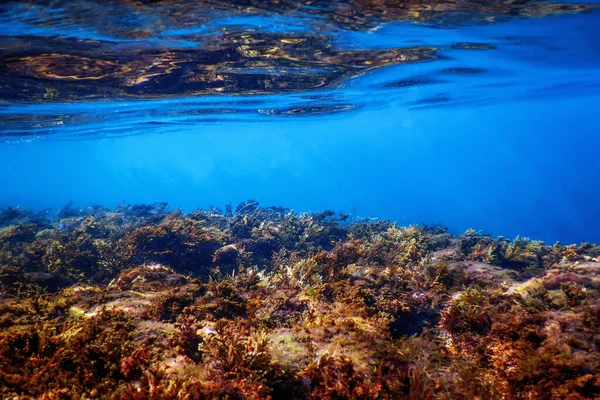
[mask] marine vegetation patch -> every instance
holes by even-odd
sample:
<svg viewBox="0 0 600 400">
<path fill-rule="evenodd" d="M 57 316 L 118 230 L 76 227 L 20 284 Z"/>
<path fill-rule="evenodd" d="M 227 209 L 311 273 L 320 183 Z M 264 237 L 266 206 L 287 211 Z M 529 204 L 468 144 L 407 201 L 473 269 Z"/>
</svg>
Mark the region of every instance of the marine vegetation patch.
<svg viewBox="0 0 600 400">
<path fill-rule="evenodd" d="M 70 205 L 55 215 L 10 208 L 0 211 L 0 398 L 81 399 L 387 399 L 598 398 L 600 394 L 598 330 L 600 322 L 600 247 L 592 244 L 551 246 L 525 238 L 496 238 L 471 230 L 457 237 L 438 225 L 401 227 L 388 221 L 364 221 L 329 211 L 308 215 L 277 207 L 262 207 L 254 200 L 236 206 L 185 213 L 171 210 L 164 204 L 78 209 Z"/>
</svg>

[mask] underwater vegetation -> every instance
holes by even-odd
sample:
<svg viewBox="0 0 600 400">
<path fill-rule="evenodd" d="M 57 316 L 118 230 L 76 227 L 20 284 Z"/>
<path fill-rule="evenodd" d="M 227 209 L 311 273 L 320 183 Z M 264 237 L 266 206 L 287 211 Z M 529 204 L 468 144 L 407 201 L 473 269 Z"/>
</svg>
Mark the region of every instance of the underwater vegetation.
<svg viewBox="0 0 600 400">
<path fill-rule="evenodd" d="M 388 221 L 359 221 L 328 211 L 309 215 L 247 201 L 237 206 L 191 212 L 170 211 L 166 204 L 121 205 L 111 210 L 98 206 L 78 210 L 70 204 L 55 215 L 8 208 L 0 211 L 0 397 L 18 399 L 205 399 L 583 399 L 600 397 L 600 247 L 592 244 L 550 246 L 525 238 L 506 240 L 470 230 L 457 237 L 438 225 L 401 227 Z"/>
</svg>

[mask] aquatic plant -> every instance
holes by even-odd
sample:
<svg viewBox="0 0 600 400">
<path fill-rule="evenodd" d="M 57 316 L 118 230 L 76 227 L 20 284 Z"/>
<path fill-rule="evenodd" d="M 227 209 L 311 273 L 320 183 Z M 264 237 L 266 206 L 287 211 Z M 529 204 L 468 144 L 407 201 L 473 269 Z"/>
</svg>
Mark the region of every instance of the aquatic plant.
<svg viewBox="0 0 600 400">
<path fill-rule="evenodd" d="M 600 395 L 596 333 L 600 324 L 600 266 L 597 245 L 549 246 L 527 239 L 507 240 L 469 231 L 457 238 L 441 227 L 401 227 L 385 222 L 350 222 L 331 212 L 309 215 L 275 207 L 264 208 L 252 201 L 224 210 L 200 210 L 192 213 L 170 212 L 165 205 L 135 206 L 120 205 L 111 211 L 97 207 L 68 212 L 43 224 L 29 223 L 31 213 L 18 212 L 0 232 L 0 396 L 48 398 L 251 398 L 459 399 L 466 398 L 592 398 Z"/>
</svg>

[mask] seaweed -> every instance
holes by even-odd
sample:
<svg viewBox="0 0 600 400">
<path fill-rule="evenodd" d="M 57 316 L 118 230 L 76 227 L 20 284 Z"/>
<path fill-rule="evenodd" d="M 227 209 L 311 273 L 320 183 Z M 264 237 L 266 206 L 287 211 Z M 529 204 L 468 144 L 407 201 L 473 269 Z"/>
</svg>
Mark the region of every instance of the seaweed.
<svg viewBox="0 0 600 400">
<path fill-rule="evenodd" d="M 42 223 L 32 222 L 32 212 L 8 209 L 9 225 L 0 229 L 0 397 L 153 399 L 228 398 L 258 399 L 279 398 L 417 399 L 510 398 L 592 398 L 600 396 L 598 333 L 600 322 L 600 268 L 598 245 L 549 245 L 519 237 L 512 241 L 471 231 L 457 237 L 438 225 L 400 227 L 388 221 L 349 221 L 345 215 L 332 213 L 298 214 L 286 208 L 262 207 L 254 200 L 221 211 L 215 208 L 187 213 L 170 211 L 165 203 L 134 206 L 121 204 L 112 210 L 96 207 L 60 212 Z"/>
</svg>

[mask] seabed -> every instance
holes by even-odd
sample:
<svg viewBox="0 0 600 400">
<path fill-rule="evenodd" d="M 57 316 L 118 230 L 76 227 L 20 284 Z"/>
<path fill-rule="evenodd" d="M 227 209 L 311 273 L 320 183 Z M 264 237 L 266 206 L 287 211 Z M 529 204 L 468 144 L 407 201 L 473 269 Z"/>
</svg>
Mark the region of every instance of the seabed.
<svg viewBox="0 0 600 400">
<path fill-rule="evenodd" d="M 471 230 L 457 237 L 440 225 L 400 227 L 388 221 L 362 221 L 328 211 L 309 215 L 247 201 L 237 206 L 183 213 L 159 204 L 78 209 L 68 205 L 55 216 L 8 207 L 0 212 L 0 397 L 10 399 L 543 399 L 583 399 L 600 397 L 600 333 L 600 245 L 550 245 L 524 238 L 496 238 Z"/>
</svg>

